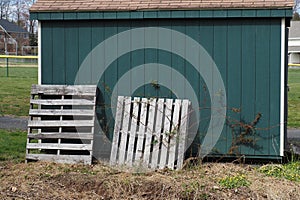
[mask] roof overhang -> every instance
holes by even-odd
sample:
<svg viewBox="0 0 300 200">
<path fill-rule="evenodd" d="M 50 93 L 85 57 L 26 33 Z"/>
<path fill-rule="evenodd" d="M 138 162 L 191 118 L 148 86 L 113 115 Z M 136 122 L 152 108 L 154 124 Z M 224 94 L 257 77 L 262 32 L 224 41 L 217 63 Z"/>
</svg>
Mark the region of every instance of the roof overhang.
<svg viewBox="0 0 300 200">
<path fill-rule="evenodd" d="M 166 19 L 177 18 L 257 18 L 268 17 L 287 18 L 291 18 L 293 14 L 293 9 L 225 9 L 223 10 L 190 10 L 158 11 L 124 11 L 120 12 L 114 11 L 101 11 L 79 12 L 71 12 L 67 11 L 63 12 L 31 12 L 30 19 L 39 20 L 84 20 L 107 19 L 147 19 L 162 18 Z"/>
</svg>

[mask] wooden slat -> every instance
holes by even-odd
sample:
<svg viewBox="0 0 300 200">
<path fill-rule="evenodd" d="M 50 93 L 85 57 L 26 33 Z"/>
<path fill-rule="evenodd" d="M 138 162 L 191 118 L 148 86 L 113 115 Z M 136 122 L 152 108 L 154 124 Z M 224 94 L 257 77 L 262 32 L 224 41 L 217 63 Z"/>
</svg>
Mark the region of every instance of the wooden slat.
<svg viewBox="0 0 300 200">
<path fill-rule="evenodd" d="M 151 145 L 153 141 L 152 142 L 152 137 L 154 133 L 154 125 L 155 115 L 156 105 L 156 101 L 155 99 L 151 99 L 147 102 L 149 103 L 149 107 L 148 120 L 147 127 L 145 127 L 145 133 L 146 137 L 144 153 L 144 165 L 148 166 L 149 168 L 150 160 L 150 155 Z"/>
<path fill-rule="evenodd" d="M 135 97 L 133 101 L 133 113 L 132 113 L 130 129 L 129 134 L 128 148 L 127 152 L 126 165 L 130 167 L 130 165 L 131 167 L 133 162 L 134 156 L 134 146 L 136 137 L 137 127 L 137 122 L 139 112 L 139 108 L 140 98 L 136 97 Z"/>
<path fill-rule="evenodd" d="M 90 144 L 66 144 L 48 143 L 28 143 L 27 145 L 27 149 L 40 149 L 57 150 L 92 150 L 92 145 Z"/>
<path fill-rule="evenodd" d="M 169 142 L 170 127 L 171 123 L 172 113 L 173 100 L 171 99 L 167 99 L 165 104 L 164 115 L 164 128 L 162 136 L 162 140 L 161 151 L 159 167 L 161 169 L 165 168 L 167 161 L 167 157 L 169 145 L 168 140 Z"/>
<path fill-rule="evenodd" d="M 74 95 L 79 96 L 94 96 L 97 88 L 97 86 L 93 85 L 83 85 L 85 86 L 79 85 L 72 86 L 70 85 L 32 85 L 31 92 L 31 94 L 35 94 L 52 95 Z"/>
<path fill-rule="evenodd" d="M 40 160 L 52 162 L 62 163 L 73 164 L 77 163 L 90 164 L 91 157 L 89 156 L 91 155 L 60 155 L 42 154 L 27 154 L 26 157 L 26 159 L 33 160 Z"/>
<path fill-rule="evenodd" d="M 162 126 L 163 116 L 164 103 L 164 99 L 158 99 L 157 104 L 156 117 L 155 121 L 152 122 L 155 123 L 155 131 L 154 129 L 155 135 L 153 143 L 153 150 L 151 162 L 151 167 L 152 169 L 156 169 L 158 166 L 159 157 L 159 153 L 160 139 Z"/>
<path fill-rule="evenodd" d="M 115 120 L 114 133 L 113 137 L 111 153 L 110 160 L 110 165 L 115 165 L 117 160 L 118 146 L 120 134 L 121 125 L 122 121 L 122 117 L 124 109 L 124 98 L 123 96 L 119 96 L 117 102 L 116 115 Z"/>
<path fill-rule="evenodd" d="M 182 103 L 181 119 L 179 131 L 178 142 L 178 154 L 177 165 L 177 169 L 181 169 L 181 168 L 183 165 L 184 156 L 186 145 L 186 140 L 188 128 L 189 120 L 189 110 L 190 102 L 187 100 L 183 100 Z"/>
<path fill-rule="evenodd" d="M 48 120 L 44 120 L 40 121 L 36 120 L 29 120 L 28 123 L 28 127 L 34 128 L 45 127 L 87 127 L 94 126 L 94 121 L 92 120 L 62 120 L 64 121 L 56 120 L 51 120 L 53 121 Z"/>
<path fill-rule="evenodd" d="M 138 134 L 137 147 L 136 151 L 135 162 L 136 164 L 140 164 L 143 159 L 143 155 L 144 149 L 143 149 L 145 134 L 145 129 L 147 113 L 147 99 L 143 98 L 142 100 L 140 112 L 140 120 Z"/>
<path fill-rule="evenodd" d="M 30 109 L 29 114 L 31 116 L 67 116 L 92 116 L 94 115 L 94 111 L 91 109 L 87 110 L 89 109 L 84 110 L 82 109 L 78 110 L 74 109 L 69 109 L 61 110 L 55 109 Z"/>
<path fill-rule="evenodd" d="M 181 100 L 176 99 L 174 109 L 172 122 L 171 126 L 170 137 L 169 151 L 168 162 L 168 168 L 173 169 L 174 169 L 176 149 L 176 145 L 178 134 L 180 112 L 181 104 Z"/>
<path fill-rule="evenodd" d="M 65 133 L 61 132 L 63 133 L 48 133 L 32 134 L 28 134 L 28 138 L 33 139 L 55 139 L 59 138 L 62 139 L 84 139 L 89 140 L 93 139 L 93 134 L 91 133 Z"/>
<path fill-rule="evenodd" d="M 57 99 L 31 99 L 30 102 L 32 104 L 41 105 L 58 106 L 64 106 L 62 105 L 71 106 L 91 106 L 95 105 L 95 101 L 94 100 L 80 99 L 63 99 L 65 100 Z"/>
<path fill-rule="evenodd" d="M 120 165 L 125 164 L 126 150 L 127 140 L 129 127 L 130 119 L 131 101 L 131 97 L 125 97 L 124 103 L 124 107 L 123 120 L 121 131 L 121 140 L 119 150 L 119 160 L 118 164 Z"/>
</svg>

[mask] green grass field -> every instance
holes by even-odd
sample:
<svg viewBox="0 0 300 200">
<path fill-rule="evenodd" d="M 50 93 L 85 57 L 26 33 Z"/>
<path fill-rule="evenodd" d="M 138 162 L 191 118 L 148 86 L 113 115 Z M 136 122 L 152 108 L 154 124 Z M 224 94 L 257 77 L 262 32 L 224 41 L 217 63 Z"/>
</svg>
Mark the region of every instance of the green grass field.
<svg viewBox="0 0 300 200">
<path fill-rule="evenodd" d="M 9 68 L 9 77 L 6 77 L 6 68 L 0 68 L 0 83 L 1 87 L 0 92 L 0 115 L 28 116 L 30 92 L 31 85 L 37 83 L 37 79 L 38 71 L 37 67 L 15 67 Z"/>
<path fill-rule="evenodd" d="M 7 161 L 20 162 L 25 160 L 26 140 L 27 134 L 26 132 L 18 131 L 13 131 L 1 130 L 0 128 L 0 162 L 3 161 Z"/>
<path fill-rule="evenodd" d="M 288 82 L 290 90 L 288 93 L 288 127 L 291 128 L 300 128 L 300 69 L 289 69 L 289 80 Z"/>
</svg>

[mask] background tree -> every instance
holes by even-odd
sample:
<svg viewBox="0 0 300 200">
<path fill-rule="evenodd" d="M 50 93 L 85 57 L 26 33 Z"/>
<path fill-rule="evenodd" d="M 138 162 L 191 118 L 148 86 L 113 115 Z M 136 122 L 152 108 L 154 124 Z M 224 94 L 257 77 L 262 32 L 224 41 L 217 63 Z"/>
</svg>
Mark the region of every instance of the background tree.
<svg viewBox="0 0 300 200">
<path fill-rule="evenodd" d="M 10 14 L 10 9 L 11 1 L 9 0 L 0 0 L 0 18 L 3 19 L 8 19 Z"/>
<path fill-rule="evenodd" d="M 29 8 L 30 8 L 32 4 L 32 0 L 13 0 L 12 3 L 11 7 L 13 10 L 12 18 L 16 23 L 18 25 L 23 27 L 27 25 L 27 21 L 29 20 Z"/>
<path fill-rule="evenodd" d="M 293 20 L 298 21 L 300 20 L 299 12 L 300 10 L 300 0 L 295 0 L 295 1 L 294 9 Z"/>
</svg>

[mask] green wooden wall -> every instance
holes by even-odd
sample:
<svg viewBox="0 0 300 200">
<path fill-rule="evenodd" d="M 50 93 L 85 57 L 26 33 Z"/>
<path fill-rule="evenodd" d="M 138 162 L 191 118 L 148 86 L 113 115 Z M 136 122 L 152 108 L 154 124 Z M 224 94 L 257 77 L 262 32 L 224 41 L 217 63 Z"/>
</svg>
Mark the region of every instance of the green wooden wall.
<svg viewBox="0 0 300 200">
<path fill-rule="evenodd" d="M 194 39 L 207 51 L 214 61 L 220 72 L 226 89 L 227 114 L 225 122 L 221 136 L 210 155 L 246 155 L 251 158 L 280 158 L 280 101 L 281 35 L 281 18 L 238 18 L 236 19 L 176 19 L 96 20 L 42 21 L 42 84 L 74 84 L 78 70 L 90 52 L 102 42 L 118 33 L 136 28 L 157 27 L 162 27 L 182 33 Z M 122 76 L 132 69 L 143 64 L 156 63 L 168 66 L 175 70 L 184 76 L 192 86 L 198 98 L 200 113 L 200 126 L 193 144 L 194 150 L 199 145 L 205 136 L 210 120 L 212 109 L 210 104 L 211 100 L 204 80 L 191 64 L 182 57 L 167 51 L 149 48 L 131 51 L 121 56 L 118 51 L 112 52 L 106 51 L 103 59 L 99 60 L 96 55 L 91 55 L 90 65 L 85 72 L 90 78 L 86 84 L 98 84 L 100 90 L 98 114 L 98 120 L 110 139 L 112 135 L 113 123 L 110 101 L 112 90 Z M 172 73 L 160 78 L 158 67 L 148 71 L 144 69 L 143 74 L 132 74 L 128 85 L 133 84 L 136 78 L 145 77 L 145 73 L 152 73 L 158 80 L 154 79 L 152 84 L 147 83 L 136 90 L 133 95 L 150 97 L 155 96 L 176 98 L 171 88 L 159 86 L 161 79 L 172 81 L 172 86 L 186 91 L 186 85 L 172 80 Z M 165 40 L 153 41 L 150 33 L 146 36 L 135 36 L 134 40 L 140 40 L 140 44 L 153 43 L 164 44 Z M 118 49 L 130 47 L 130 41 L 114 40 L 106 45 L 115 45 Z M 99 77 L 92 71 L 109 64 L 103 76 Z M 255 118 L 262 114 L 254 129 L 246 128 L 246 124 L 255 125 Z M 107 61 L 114 56 L 118 58 L 111 63 Z M 175 41 L 173 48 L 187 48 L 177 46 Z M 214 73 L 211 73 L 211 80 L 214 81 Z"/>
</svg>

